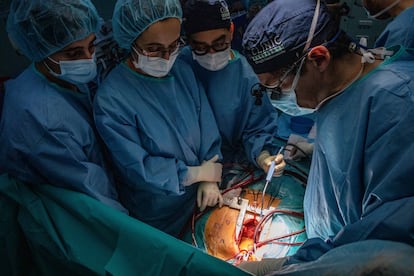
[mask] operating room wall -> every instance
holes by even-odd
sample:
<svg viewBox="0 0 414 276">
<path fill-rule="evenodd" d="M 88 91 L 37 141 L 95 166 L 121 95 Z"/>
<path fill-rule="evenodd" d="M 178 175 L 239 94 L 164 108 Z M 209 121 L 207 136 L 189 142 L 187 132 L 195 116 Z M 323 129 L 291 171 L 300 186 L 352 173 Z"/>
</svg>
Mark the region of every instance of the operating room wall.
<svg viewBox="0 0 414 276">
<path fill-rule="evenodd" d="M 367 38 L 368 42 L 368 46 L 372 46 L 375 40 L 385 26 L 386 22 L 369 19 L 361 5 L 362 0 L 343 0 L 338 2 L 345 5 L 345 8 L 349 10 L 348 14 L 341 19 L 341 27 L 352 36 L 356 38 L 363 36 Z M 24 68 L 29 64 L 29 61 L 23 56 L 18 55 L 11 45 L 7 37 L 6 28 L 6 21 L 11 0 L 0 0 L 0 78 L 5 77 L 14 77 Z M 111 18 L 113 8 L 115 4 L 116 0 L 92 0 L 103 19 L 108 20 Z"/>
<path fill-rule="evenodd" d="M 338 1 L 347 9 L 349 10 L 348 14 L 341 17 L 341 28 L 347 32 L 350 35 L 358 40 L 362 37 L 366 37 L 369 47 L 373 47 L 375 41 L 385 27 L 389 20 L 378 20 L 372 19 L 368 17 L 366 12 L 362 5 L 362 0 L 344 0 Z"/>
</svg>

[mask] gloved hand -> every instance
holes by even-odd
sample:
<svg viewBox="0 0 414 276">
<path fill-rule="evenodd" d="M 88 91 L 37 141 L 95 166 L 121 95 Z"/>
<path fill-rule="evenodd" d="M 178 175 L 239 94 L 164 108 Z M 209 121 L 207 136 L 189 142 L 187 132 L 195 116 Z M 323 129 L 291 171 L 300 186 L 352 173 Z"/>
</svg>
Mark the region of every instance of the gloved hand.
<svg viewBox="0 0 414 276">
<path fill-rule="evenodd" d="M 221 182 L 222 174 L 222 164 L 217 162 L 219 157 L 220 156 L 216 155 L 209 160 L 203 162 L 201 166 L 189 166 L 186 178 L 184 185 L 188 186 L 198 182 L 204 181 L 211 182 Z"/>
<path fill-rule="evenodd" d="M 297 161 L 305 157 L 308 157 L 312 155 L 314 145 L 315 144 L 306 142 L 302 141 L 304 142 L 299 142 L 295 144 L 295 146 L 291 148 L 289 158 L 291 158 L 293 160 Z"/>
<path fill-rule="evenodd" d="M 273 155 L 271 156 L 269 152 L 267 151 L 262 151 L 256 160 L 258 165 L 267 173 L 270 167 L 272 161 L 275 160 L 275 169 L 273 175 L 274 177 L 278 177 L 283 175 L 283 172 L 285 168 L 286 164 L 283 158 L 283 154 Z"/>
<path fill-rule="evenodd" d="M 198 188 L 197 193 L 197 206 L 199 207 L 200 211 L 204 211 L 207 206 L 213 207 L 214 206 L 218 204 L 220 208 L 223 204 L 223 198 L 219 190 L 218 186 L 216 182 L 201 182 Z"/>
</svg>

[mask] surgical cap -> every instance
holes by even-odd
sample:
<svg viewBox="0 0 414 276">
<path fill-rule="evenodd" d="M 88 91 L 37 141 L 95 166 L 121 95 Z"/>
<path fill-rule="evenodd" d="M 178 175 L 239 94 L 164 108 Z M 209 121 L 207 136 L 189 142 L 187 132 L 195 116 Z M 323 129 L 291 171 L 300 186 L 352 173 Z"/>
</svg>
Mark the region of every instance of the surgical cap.
<svg viewBox="0 0 414 276">
<path fill-rule="evenodd" d="M 186 34 L 189 35 L 199 32 L 211 30 L 216 29 L 226 28 L 230 28 L 231 20 L 230 13 L 227 4 L 224 0 L 188 0 L 183 9 L 184 18 L 183 21 L 183 26 Z"/>
<path fill-rule="evenodd" d="M 182 14 L 181 4 L 178 0 L 118 0 L 115 6 L 112 20 L 114 37 L 121 48 L 130 49 L 131 46 L 134 40 L 139 36 L 151 25 L 156 22 L 169 18 L 178 18 L 181 22 Z"/>
<path fill-rule="evenodd" d="M 96 10 L 92 3 L 88 0 L 14 0 L 11 4 L 10 10 L 7 22 L 7 31 L 12 44 L 27 57 L 33 61 L 39 61 L 64 48 L 74 42 L 85 38 L 92 33 L 98 32 L 100 18 Z"/>
<path fill-rule="evenodd" d="M 316 0 L 275 0 L 266 6 L 255 16 L 246 29 L 242 42 L 246 57 L 257 74 L 274 71 L 291 64 L 302 54 L 309 34 L 316 7 Z M 320 11 L 314 35 L 310 47 L 320 45 L 334 35 L 338 27 L 334 20 L 330 16 L 325 5 L 321 3 Z"/>
</svg>

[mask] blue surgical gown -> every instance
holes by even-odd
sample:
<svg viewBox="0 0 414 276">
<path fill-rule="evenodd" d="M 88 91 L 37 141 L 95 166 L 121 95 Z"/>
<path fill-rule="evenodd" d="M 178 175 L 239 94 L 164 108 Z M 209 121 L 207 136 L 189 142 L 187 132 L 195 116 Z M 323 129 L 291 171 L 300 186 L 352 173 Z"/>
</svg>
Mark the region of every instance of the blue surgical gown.
<svg viewBox="0 0 414 276">
<path fill-rule="evenodd" d="M 407 48 L 414 48 L 414 6 L 409 8 L 408 8 L 402 12 L 387 25 L 384 30 L 377 39 L 375 43 L 375 47 L 386 47 L 386 48 L 397 45 L 401 45 Z"/>
<path fill-rule="evenodd" d="M 276 154 L 278 147 L 275 143 L 275 139 L 277 132 L 277 113 L 266 93 L 262 97 L 262 105 L 255 105 L 255 98 L 251 93 L 252 87 L 258 84 L 259 80 L 244 57 L 234 50 L 235 57 L 229 63 L 226 67 L 218 71 L 209 71 L 200 66 L 196 60 L 193 60 L 190 48 L 187 47 L 182 51 L 186 61 L 191 63 L 198 77 L 205 88 L 207 96 L 214 114 L 222 139 L 222 150 L 223 158 L 225 163 L 244 163 L 246 160 L 256 165 L 256 159 L 262 150 L 267 150 L 272 154 Z"/>
<path fill-rule="evenodd" d="M 20 180 L 34 185 L 49 184 L 85 193 L 112 207 L 125 211 L 119 202 L 112 175 L 108 172 L 103 153 L 103 144 L 99 141 L 94 125 L 90 94 L 81 92 L 77 93 L 51 83 L 41 74 L 37 71 L 33 63 L 15 79 L 7 82 L 0 128 L 0 171 L 5 172 Z"/>
<path fill-rule="evenodd" d="M 296 116 L 292 116 L 279 110 L 278 111 L 278 119 L 277 123 L 278 125 L 278 129 L 277 136 L 282 139 L 287 140 L 289 139 L 290 135 L 293 135 L 292 134 L 301 136 L 305 138 L 308 138 L 309 134 L 310 130 L 304 133 L 299 133 L 294 131 L 291 127 L 291 120 Z M 301 115 L 301 117 L 305 117 L 314 120 L 314 114 L 313 113 L 309 114 Z M 275 102 L 273 104 L 277 109 L 277 103 Z M 309 138 L 309 142 L 313 142 L 311 138 Z"/>
<path fill-rule="evenodd" d="M 414 245 L 414 189 L 413 181 L 414 161 L 414 51 L 395 47 L 396 54 L 359 80 L 354 83 L 344 91 L 321 106 L 316 113 L 317 133 L 309 178 L 304 200 L 305 219 L 308 238 L 329 239 L 336 245 L 367 239 L 379 239 L 399 241 Z"/>
<path fill-rule="evenodd" d="M 163 78 L 155 78 L 142 75 L 131 70 L 126 64 L 122 63 L 111 72 L 99 88 L 94 103 L 94 111 L 97 128 L 110 151 L 121 180 L 120 191 L 121 201 L 133 216 L 170 234 L 177 236 L 193 212 L 196 199 L 197 184 L 187 186 L 183 185 L 188 170 L 186 166 L 196 166 L 220 153 L 220 139 L 218 129 L 204 92 L 195 78 L 192 68 L 178 58 L 169 75 Z"/>
</svg>

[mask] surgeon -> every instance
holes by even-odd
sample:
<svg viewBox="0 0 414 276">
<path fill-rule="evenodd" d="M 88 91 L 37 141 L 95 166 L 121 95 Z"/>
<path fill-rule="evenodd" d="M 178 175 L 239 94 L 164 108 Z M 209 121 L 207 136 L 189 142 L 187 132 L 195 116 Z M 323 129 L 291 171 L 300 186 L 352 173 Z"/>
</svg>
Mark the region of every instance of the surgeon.
<svg viewBox="0 0 414 276">
<path fill-rule="evenodd" d="M 392 18 L 394 19 L 389 23 L 381 34 L 380 34 L 375 43 L 375 47 L 388 47 L 396 45 L 401 45 L 407 48 L 414 48 L 414 0 L 362 0 L 363 7 L 366 9 L 371 18 L 380 19 L 382 20 Z"/>
<path fill-rule="evenodd" d="M 259 105 L 251 92 L 259 87 L 259 80 L 244 57 L 239 52 L 231 49 L 231 42 L 233 34 L 233 25 L 226 2 L 222 0 L 210 1 L 200 0 L 198 1 L 188 1 L 184 8 L 184 30 L 189 42 L 190 48 L 183 49 L 183 55 L 193 66 L 196 74 L 204 86 L 222 137 L 222 150 L 224 163 L 242 163 L 250 162 L 263 170 L 267 172 L 272 161 L 276 161 L 274 175 L 281 175 L 285 166 L 282 154 L 276 155 L 279 148 L 275 141 L 277 130 L 277 114 L 267 95 L 261 96 Z"/>
<path fill-rule="evenodd" d="M 121 181 L 120 190 L 120 197 L 132 216 L 177 237 L 193 213 L 196 202 L 201 211 L 209 206 L 222 205 L 223 200 L 218 187 L 222 173 L 220 137 L 213 114 L 201 85 L 197 81 L 191 67 L 179 58 L 182 9 L 178 0 L 119 0 L 116 4 L 113 15 L 113 25 L 114 37 L 120 47 L 131 50 L 128 58 L 111 72 L 99 88 L 94 105 L 95 118 L 99 132 L 109 149 Z"/>
<path fill-rule="evenodd" d="M 93 120 L 91 95 L 86 84 L 96 76 L 96 70 L 94 41 L 99 19 L 96 9 L 89 0 L 19 0 L 11 3 L 7 24 L 7 32 L 14 45 L 33 63 L 19 75 L 6 83 L 2 118 L 0 124 L 0 170 L 34 187 L 41 184 L 48 184 L 84 193 L 116 209 L 126 211 L 119 202 L 113 178 L 104 157 L 103 146 L 98 139 Z"/>
<path fill-rule="evenodd" d="M 414 187 L 411 180 L 414 167 L 414 129 L 411 122 L 414 117 L 414 50 L 398 46 L 390 48 L 393 53 L 383 52 L 379 49 L 368 51 L 361 47 L 335 26 L 324 5 L 318 0 L 276 0 L 265 7 L 249 25 L 243 39 L 243 45 L 248 59 L 264 86 L 278 85 L 295 92 L 298 106 L 316 109 L 316 137 L 309 177 L 304 200 L 305 221 L 308 240 L 294 255 L 274 265 L 272 269 L 276 270 L 277 266 L 316 260 L 334 248 L 360 241 L 373 239 L 400 242 L 414 246 L 414 217 L 411 211 L 414 207 Z M 371 250 L 376 251 L 375 243 Z"/>
</svg>

